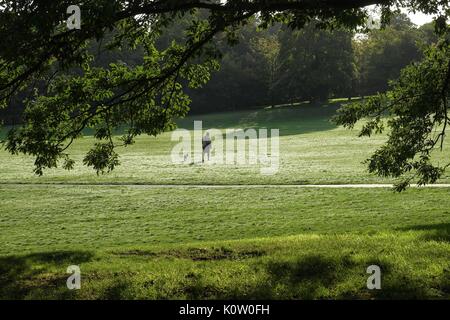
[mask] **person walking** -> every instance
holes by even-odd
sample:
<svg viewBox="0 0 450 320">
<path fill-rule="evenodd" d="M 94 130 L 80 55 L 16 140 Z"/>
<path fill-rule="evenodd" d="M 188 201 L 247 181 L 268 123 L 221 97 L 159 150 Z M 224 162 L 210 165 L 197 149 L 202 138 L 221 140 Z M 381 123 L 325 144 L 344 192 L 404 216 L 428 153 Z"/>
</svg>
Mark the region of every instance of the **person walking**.
<svg viewBox="0 0 450 320">
<path fill-rule="evenodd" d="M 210 159 L 210 154 L 211 152 L 212 144 L 209 132 L 208 131 L 202 139 L 202 150 L 203 148 L 202 157 L 202 161 L 204 164 L 205 160 L 205 153 L 207 156 L 208 162 Z"/>
</svg>

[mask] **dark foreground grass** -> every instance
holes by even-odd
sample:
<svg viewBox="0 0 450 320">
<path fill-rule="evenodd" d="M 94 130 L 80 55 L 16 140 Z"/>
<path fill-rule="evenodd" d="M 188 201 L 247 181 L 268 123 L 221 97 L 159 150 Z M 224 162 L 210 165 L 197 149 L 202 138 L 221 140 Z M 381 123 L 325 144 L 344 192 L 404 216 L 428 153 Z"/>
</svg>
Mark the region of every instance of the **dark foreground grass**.
<svg viewBox="0 0 450 320">
<path fill-rule="evenodd" d="M 88 244 L 84 250 L 42 252 L 25 255 L 0 257 L 0 298 L 38 299 L 420 299 L 450 299 L 450 270 L 448 232 L 448 224 L 440 231 L 447 233 L 445 238 L 433 238 L 435 234 L 432 230 L 361 235 L 352 234 L 338 235 L 309 235 L 238 241 L 222 241 L 191 245 L 147 246 L 134 246 L 105 251 L 91 251 Z M 66 288 L 66 267 L 77 263 L 81 268 L 82 286 L 80 290 L 70 291 Z M 367 279 L 366 268 L 374 264 L 380 266 L 382 273 L 382 290 L 368 290 L 366 286 Z"/>
<path fill-rule="evenodd" d="M 78 186 L 11 186 L 0 186 L 1 213 L 0 218 L 0 298 L 5 299 L 225 299 L 293 299 L 450 298 L 450 200 L 447 189 L 414 189 L 398 195 L 387 189 L 366 189 L 224 188 L 217 189 Z M 371 291 L 366 288 L 366 268 L 374 263 L 382 268 L 382 290 Z M 66 288 L 66 268 L 71 265 L 80 265 L 82 273 L 82 290 L 70 291 Z"/>
</svg>

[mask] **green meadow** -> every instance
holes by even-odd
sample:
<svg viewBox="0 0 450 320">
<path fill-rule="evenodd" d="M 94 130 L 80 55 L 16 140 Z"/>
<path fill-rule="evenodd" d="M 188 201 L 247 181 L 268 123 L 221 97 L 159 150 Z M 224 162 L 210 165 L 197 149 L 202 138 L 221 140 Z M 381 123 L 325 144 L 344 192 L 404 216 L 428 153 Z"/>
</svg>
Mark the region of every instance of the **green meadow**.
<svg viewBox="0 0 450 320">
<path fill-rule="evenodd" d="M 278 174 L 262 176 L 259 165 L 172 164 L 170 154 L 176 142 L 171 140 L 171 132 L 157 137 L 140 136 L 132 147 L 119 149 L 121 165 L 110 174 L 100 175 L 81 165 L 83 156 L 95 140 L 88 133 L 68 150 L 77 163 L 73 171 L 50 169 L 41 177 L 33 175 L 33 159 L 26 156 L 13 156 L 2 150 L 0 156 L 0 299 L 7 299 L 250 299 L 364 299 L 413 298 L 450 299 L 450 200 L 448 188 L 415 188 L 399 194 L 388 188 L 304 188 L 296 185 L 323 184 L 382 184 L 396 181 L 369 174 L 363 162 L 385 141 L 386 135 L 358 139 L 358 128 L 350 130 L 334 126 L 329 120 L 337 108 L 337 102 L 322 106 L 307 105 L 194 116 L 179 121 L 179 128 L 192 129 L 193 120 L 202 120 L 204 128 L 269 128 L 280 129 L 280 164 Z M 71 291 L 66 288 L 66 268 L 71 265 L 79 265 L 82 273 L 82 289 Z M 382 272 L 382 290 L 367 290 L 367 266 L 379 265 Z M 435 153 L 435 161 L 442 162 L 449 157 L 449 149 Z M 450 183 L 448 172 L 439 183 Z"/>
</svg>

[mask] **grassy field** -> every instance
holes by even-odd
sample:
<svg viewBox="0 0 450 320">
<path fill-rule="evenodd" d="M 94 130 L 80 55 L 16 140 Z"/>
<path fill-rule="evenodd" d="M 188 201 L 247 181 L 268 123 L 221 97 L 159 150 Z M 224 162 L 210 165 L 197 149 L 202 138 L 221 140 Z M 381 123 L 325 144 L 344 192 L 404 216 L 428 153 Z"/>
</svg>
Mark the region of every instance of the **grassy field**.
<svg viewBox="0 0 450 320">
<path fill-rule="evenodd" d="M 279 128 L 281 134 L 280 149 L 281 161 L 279 174 L 265 177 L 259 173 L 259 167 L 243 166 L 175 165 L 170 163 L 170 152 L 174 144 L 168 132 L 157 138 L 140 137 L 134 146 L 121 150 L 121 166 L 111 174 L 100 176 L 78 164 L 74 171 L 50 170 L 42 177 L 32 176 L 32 159 L 23 156 L 14 157 L 0 150 L 0 298 L 91 299 L 150 299 L 201 298 L 322 299 L 420 298 L 450 298 L 450 189 L 412 189 L 399 195 L 388 189 L 318 189 L 263 185 L 288 184 L 384 183 L 393 181 L 368 174 L 361 162 L 387 138 L 383 135 L 368 139 L 357 138 L 357 132 L 334 127 L 328 120 L 336 105 L 319 107 L 280 108 L 191 117 L 180 122 L 180 127 L 191 128 L 193 120 L 204 120 L 204 128 Z M 69 291 L 66 287 L 68 265 L 80 265 L 82 272 L 82 290 Z M 380 265 L 382 272 L 382 290 L 368 290 L 366 268 L 372 264 Z M 88 135 L 72 147 L 71 152 L 78 161 L 94 140 Z M 223 187 L 199 188 L 188 184 L 217 184 Z M 448 149 L 436 155 L 437 162 L 448 156 Z M 236 184 L 259 184 L 259 187 L 231 187 Z M 441 182 L 450 182 L 449 174 Z"/>
<path fill-rule="evenodd" d="M 82 165 L 82 161 L 87 149 L 95 142 L 91 136 L 86 136 L 75 144 L 69 151 L 76 161 L 75 170 L 68 172 L 62 169 L 48 170 L 42 178 L 33 175 L 33 159 L 25 156 L 13 157 L 4 151 L 0 151 L 0 183 L 30 183 L 139 184 L 316 184 L 383 183 L 396 182 L 391 179 L 384 179 L 368 173 L 363 163 L 385 140 L 387 136 L 381 135 L 370 138 L 358 138 L 358 128 L 347 130 L 341 127 L 335 127 L 329 120 L 336 110 L 336 105 L 328 106 L 305 106 L 297 108 L 282 108 L 253 111 L 248 111 L 189 117 L 178 124 L 180 128 L 192 128 L 194 119 L 203 121 L 203 128 L 215 128 L 219 129 L 232 128 L 280 128 L 280 168 L 276 175 L 269 176 L 260 174 L 260 166 L 200 165 L 179 165 L 171 163 L 171 150 L 177 142 L 171 141 L 171 133 L 166 133 L 156 138 L 145 136 L 137 138 L 137 143 L 131 147 L 119 149 L 121 165 L 111 174 L 97 176 L 93 170 Z M 450 151 L 447 147 L 443 152 L 436 152 L 435 160 L 442 163 L 450 156 Z M 450 182 L 450 170 L 440 182 L 445 183 Z"/>
</svg>

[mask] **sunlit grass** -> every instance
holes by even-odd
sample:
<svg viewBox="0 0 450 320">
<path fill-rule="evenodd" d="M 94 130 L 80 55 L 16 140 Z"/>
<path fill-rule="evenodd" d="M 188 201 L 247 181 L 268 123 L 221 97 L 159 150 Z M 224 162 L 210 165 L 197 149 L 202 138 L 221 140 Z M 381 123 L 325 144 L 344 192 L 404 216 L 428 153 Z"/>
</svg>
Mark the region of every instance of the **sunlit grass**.
<svg viewBox="0 0 450 320">
<path fill-rule="evenodd" d="M 107 183 L 172 184 L 332 184 L 355 183 L 392 183 L 393 179 L 381 178 L 367 172 L 367 167 L 363 163 L 386 139 L 386 135 L 379 135 L 368 138 L 358 138 L 358 128 L 350 130 L 335 126 L 329 121 L 336 109 L 336 105 L 322 107 L 308 106 L 270 110 L 261 110 L 193 116 L 179 122 L 179 128 L 192 129 L 194 120 L 203 120 L 203 128 L 216 128 L 220 129 L 231 128 L 269 128 L 280 129 L 280 167 L 276 175 L 265 176 L 260 173 L 261 167 L 266 165 L 231 165 L 173 164 L 171 160 L 171 151 L 177 142 L 171 140 L 171 133 L 166 133 L 156 137 L 141 136 L 136 139 L 136 144 L 127 148 L 118 148 L 121 164 L 111 174 L 97 176 L 93 170 L 82 165 L 82 160 L 88 149 L 95 142 L 91 135 L 78 140 L 69 152 L 76 161 L 75 170 L 68 172 L 60 168 L 46 171 L 43 177 L 33 176 L 33 158 L 25 156 L 13 156 L 4 151 L 0 151 L 0 183 Z M 443 152 L 435 151 L 435 162 L 446 163 L 450 151 L 446 148 Z M 450 182 L 449 170 L 440 182 Z"/>
</svg>

